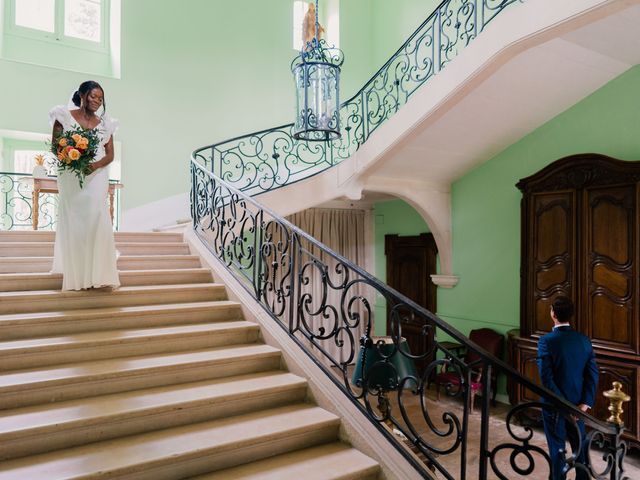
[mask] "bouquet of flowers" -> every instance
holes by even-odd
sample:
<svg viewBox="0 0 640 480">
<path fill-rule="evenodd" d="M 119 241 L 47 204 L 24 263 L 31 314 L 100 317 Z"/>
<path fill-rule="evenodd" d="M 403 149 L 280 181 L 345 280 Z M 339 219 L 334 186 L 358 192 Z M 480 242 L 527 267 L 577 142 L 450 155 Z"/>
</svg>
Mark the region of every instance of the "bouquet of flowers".
<svg viewBox="0 0 640 480">
<path fill-rule="evenodd" d="M 85 176 L 91 173 L 89 166 L 95 158 L 100 140 L 96 129 L 86 130 L 79 127 L 78 128 L 62 132 L 59 136 L 55 138 L 51 148 L 52 153 L 56 155 L 59 171 L 64 170 L 68 170 L 74 172 L 78 179 L 81 188 L 83 187 Z"/>
</svg>

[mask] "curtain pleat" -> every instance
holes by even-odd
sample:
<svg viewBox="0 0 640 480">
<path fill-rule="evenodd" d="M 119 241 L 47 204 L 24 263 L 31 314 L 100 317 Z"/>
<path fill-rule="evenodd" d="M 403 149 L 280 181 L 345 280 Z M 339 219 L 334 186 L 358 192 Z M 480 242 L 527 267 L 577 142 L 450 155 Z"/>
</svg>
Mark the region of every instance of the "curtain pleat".
<svg viewBox="0 0 640 480">
<path fill-rule="evenodd" d="M 309 254 L 303 253 L 300 258 L 301 265 L 306 265 L 305 272 L 310 284 L 301 286 L 301 295 L 308 295 L 309 302 L 304 314 L 297 319 L 304 322 L 300 327 L 317 335 L 332 336 L 327 340 L 318 339 L 314 340 L 333 358 L 338 362 L 346 361 L 353 349 L 358 349 L 357 343 L 365 328 L 361 305 L 358 301 L 355 309 L 362 319 L 356 328 L 350 328 L 355 344 L 343 332 L 337 337 L 345 342 L 344 348 L 336 344 L 334 332 L 346 325 L 341 306 L 343 288 L 331 288 L 328 282 L 338 285 L 343 284 L 345 279 L 344 273 L 336 270 L 336 260 L 302 239 L 301 244 L 303 250 L 307 250 Z M 287 217 L 290 221 L 311 236 L 351 262 L 363 267 L 365 263 L 365 210 L 315 208 L 302 211 Z M 347 300 L 357 295 L 362 295 L 365 290 L 361 284 L 356 284 L 348 290 Z M 328 267 L 326 272 L 329 282 L 323 279 L 322 271 L 313 265 L 314 257 Z M 321 357 L 326 366 L 331 362 Z M 355 280 L 352 274 L 348 280 Z M 330 305 L 336 308 L 326 307 Z"/>
</svg>

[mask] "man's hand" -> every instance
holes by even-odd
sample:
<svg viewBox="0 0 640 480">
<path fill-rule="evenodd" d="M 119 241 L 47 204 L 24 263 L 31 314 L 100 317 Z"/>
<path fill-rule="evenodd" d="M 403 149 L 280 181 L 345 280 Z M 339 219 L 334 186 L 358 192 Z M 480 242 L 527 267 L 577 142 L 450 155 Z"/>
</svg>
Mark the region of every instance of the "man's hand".
<svg viewBox="0 0 640 480">
<path fill-rule="evenodd" d="M 587 413 L 588 411 L 591 407 L 588 405 L 584 404 L 580 404 L 579 406 L 578 404 L 578 409 L 579 409 L 583 412 Z"/>
<path fill-rule="evenodd" d="M 580 404 L 576 406 L 580 410 L 586 414 L 591 407 L 588 405 L 584 404 Z M 580 420 L 577 416 L 573 415 L 572 416 L 573 418 L 576 422 Z"/>
</svg>

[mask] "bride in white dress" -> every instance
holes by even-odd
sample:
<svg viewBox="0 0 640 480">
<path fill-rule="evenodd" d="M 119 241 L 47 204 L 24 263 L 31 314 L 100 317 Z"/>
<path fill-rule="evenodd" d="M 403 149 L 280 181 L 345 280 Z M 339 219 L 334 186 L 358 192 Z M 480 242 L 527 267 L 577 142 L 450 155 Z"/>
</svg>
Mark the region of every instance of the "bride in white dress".
<svg viewBox="0 0 640 480">
<path fill-rule="evenodd" d="M 114 159 L 113 135 L 117 129 L 118 123 L 104 114 L 104 91 L 97 82 L 88 81 L 81 84 L 71 100 L 77 108 L 62 106 L 53 107 L 49 115 L 53 129 L 52 145 L 61 133 L 78 126 L 86 130 L 97 128 L 100 141 L 95 160 L 90 166 L 92 173 L 86 175 L 82 189 L 74 172 L 66 170 L 58 171 L 58 218 L 52 273 L 62 273 L 63 281 L 62 290 L 78 290 L 105 287 L 117 288 L 120 284 L 116 263 L 117 259 L 113 229 L 107 202 L 109 172 L 107 167 Z M 103 106 L 103 113 L 100 117 L 95 114 Z"/>
</svg>

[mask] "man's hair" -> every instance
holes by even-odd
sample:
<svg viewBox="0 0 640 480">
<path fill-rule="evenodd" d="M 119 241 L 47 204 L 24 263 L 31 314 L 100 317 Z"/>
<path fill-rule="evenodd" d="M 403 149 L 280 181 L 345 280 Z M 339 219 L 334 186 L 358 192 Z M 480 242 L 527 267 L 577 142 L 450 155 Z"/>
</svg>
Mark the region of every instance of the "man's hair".
<svg viewBox="0 0 640 480">
<path fill-rule="evenodd" d="M 558 321 L 563 322 L 568 322 L 574 314 L 574 306 L 572 300 L 565 296 L 557 296 L 552 305 L 553 311 Z"/>
</svg>

